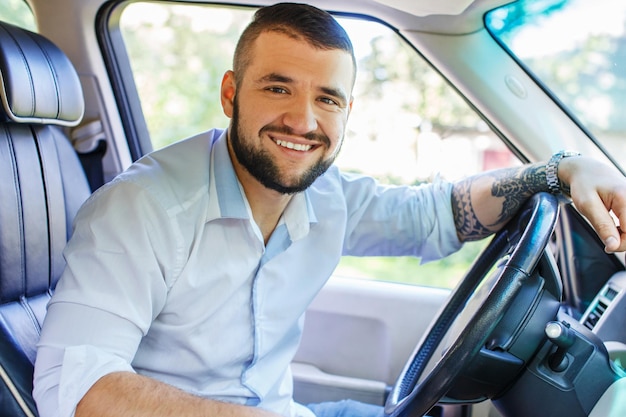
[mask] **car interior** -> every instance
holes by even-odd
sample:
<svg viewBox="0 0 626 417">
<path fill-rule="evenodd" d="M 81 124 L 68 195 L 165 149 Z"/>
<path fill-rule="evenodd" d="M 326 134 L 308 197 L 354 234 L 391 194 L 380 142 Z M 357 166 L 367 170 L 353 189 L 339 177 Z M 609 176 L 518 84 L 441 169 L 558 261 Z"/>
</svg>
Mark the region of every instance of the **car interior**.
<svg viewBox="0 0 626 417">
<path fill-rule="evenodd" d="M 347 276 L 356 262 L 364 270 L 375 270 L 368 260 L 350 260 L 332 277 L 307 311 L 303 339 L 292 364 L 295 400 L 302 403 L 351 399 L 384 406 L 387 416 L 476 417 L 616 417 L 626 415 L 626 271 L 624 253 L 608 254 L 588 222 L 567 199 L 541 193 L 533 198 L 503 230 L 475 247 L 468 262 L 440 267 L 456 275 L 451 285 L 436 285 L 439 272 L 426 283 L 411 281 L 414 272 L 402 262 L 375 272 L 381 277 L 364 279 Z M 31 391 L 36 348 L 48 301 L 64 268 L 63 247 L 71 235 L 73 217 L 91 193 L 155 147 L 159 131 L 174 132 L 158 124 L 165 118 L 172 125 L 181 125 L 176 109 L 186 107 L 169 96 L 168 115 L 149 116 L 158 99 L 155 91 L 144 90 L 145 73 L 160 73 L 164 61 L 152 61 L 142 73 L 135 54 L 162 51 L 175 38 L 142 38 L 129 31 L 133 27 L 163 28 L 173 24 L 172 16 L 191 16 L 201 9 L 218 16 L 208 27 L 223 19 L 222 10 L 248 14 L 270 1 L 225 1 L 10 0 L 9 7 L 25 6 L 35 25 L 25 28 L 0 12 L 0 173 L 0 416 L 39 416 Z M 568 1 L 522 0 L 375 0 L 341 1 L 321 0 L 309 2 L 343 19 L 381 24 L 423 61 L 480 121 L 474 140 L 481 152 L 481 170 L 499 166 L 486 164 L 485 154 L 508 165 L 546 160 L 559 149 L 574 149 L 612 165 L 622 173 L 623 130 L 616 130 L 615 147 L 604 144 L 581 116 L 574 115 L 551 88 L 536 78 L 539 70 L 529 67 L 489 25 L 506 10 L 561 10 Z M 425 123 L 423 117 L 411 118 L 408 129 L 426 143 L 440 124 Z M 447 127 L 445 142 L 462 154 L 461 165 L 473 159 L 456 135 L 466 134 Z M 172 66 L 195 69 L 191 57 Z M 179 7 L 166 20 L 160 7 Z M 398 273 L 410 279 L 394 283 L 387 277 Z M 154 22 L 140 13 L 156 9 Z M 375 146 L 370 136 L 356 147 Z M 351 121 L 358 124 L 372 115 L 365 113 Z M 437 142 L 444 157 L 449 148 Z M 219 87 L 219 77 L 206 81 Z M 620 3 L 603 0 L 602 7 Z M 342 152 L 351 154 L 350 144 Z"/>
<path fill-rule="evenodd" d="M 2 78 L 1 154 L 2 184 L 0 211 L 1 234 L 0 311 L 2 340 L 0 377 L 3 381 L 0 407 L 5 415 L 22 415 L 27 412 L 33 414 L 35 409 L 31 394 L 33 366 L 36 354 L 36 345 L 51 293 L 64 268 L 62 251 L 71 232 L 72 219 L 80 206 L 90 194 L 89 184 L 76 153 L 61 127 L 75 125 L 81 120 L 84 110 L 82 91 L 77 73 L 66 55 L 46 38 L 5 23 L 0 23 L 0 62 Z"/>
</svg>

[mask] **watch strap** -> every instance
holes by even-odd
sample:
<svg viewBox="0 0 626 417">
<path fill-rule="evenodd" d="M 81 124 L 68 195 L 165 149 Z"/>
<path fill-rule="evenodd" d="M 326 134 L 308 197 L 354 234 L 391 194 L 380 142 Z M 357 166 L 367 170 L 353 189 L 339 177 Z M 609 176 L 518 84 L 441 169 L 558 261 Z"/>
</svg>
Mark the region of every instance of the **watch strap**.
<svg viewBox="0 0 626 417">
<path fill-rule="evenodd" d="M 558 168 L 561 161 L 564 158 L 576 156 L 580 156 L 581 154 L 575 151 L 570 151 L 562 150 L 552 155 L 545 168 L 546 181 L 549 192 L 556 195 L 564 194 L 569 195 L 569 186 L 566 184 L 562 184 L 558 176 Z"/>
</svg>

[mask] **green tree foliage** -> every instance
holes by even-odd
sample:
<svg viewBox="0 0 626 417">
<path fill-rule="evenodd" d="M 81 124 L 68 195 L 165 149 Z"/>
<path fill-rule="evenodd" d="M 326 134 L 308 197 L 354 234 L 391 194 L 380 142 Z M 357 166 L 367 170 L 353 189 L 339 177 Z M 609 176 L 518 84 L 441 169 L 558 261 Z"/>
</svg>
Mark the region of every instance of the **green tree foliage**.
<svg viewBox="0 0 626 417">
<path fill-rule="evenodd" d="M 222 76 L 231 66 L 230 58 L 237 38 L 248 19 L 248 11 L 239 11 L 234 19 L 222 14 L 219 9 L 188 5 L 182 6 L 167 6 L 143 3 L 129 5 L 122 17 L 121 26 L 125 43 L 131 57 L 131 63 L 146 120 L 154 147 L 158 148 L 213 127 L 227 127 L 227 121 L 221 110 L 219 94 Z"/>
<path fill-rule="evenodd" d="M 365 75 L 356 94 L 369 95 L 368 103 L 372 106 L 380 106 L 379 102 L 389 95 L 395 96 L 392 101 L 399 103 L 399 110 L 415 118 L 418 127 L 431 129 L 444 139 L 449 133 L 461 130 L 476 131 L 483 122 L 450 85 L 437 73 L 405 42 L 399 36 L 378 36 L 371 40 L 371 53 L 360 61 L 359 68 Z"/>
<path fill-rule="evenodd" d="M 521 0 L 493 12 L 487 17 L 487 24 L 493 34 L 512 50 L 536 76 L 557 98 L 609 151 L 622 166 L 626 166 L 624 136 L 626 132 L 626 70 L 626 9 L 619 1 L 601 0 L 590 2 L 583 0 Z M 549 47 L 521 48 L 519 40 L 530 34 L 544 39 Z"/>
<path fill-rule="evenodd" d="M 24 0 L 0 0 L 0 20 L 28 29 L 32 31 L 36 31 L 36 26 L 34 17 L 32 11 Z"/>
</svg>

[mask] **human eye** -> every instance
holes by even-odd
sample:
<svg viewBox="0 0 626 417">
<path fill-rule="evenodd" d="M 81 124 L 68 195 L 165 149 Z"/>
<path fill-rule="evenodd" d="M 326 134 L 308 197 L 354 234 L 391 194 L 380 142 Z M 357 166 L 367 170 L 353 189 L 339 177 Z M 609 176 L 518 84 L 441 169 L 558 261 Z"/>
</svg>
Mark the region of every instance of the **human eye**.
<svg viewBox="0 0 626 417">
<path fill-rule="evenodd" d="M 277 94 L 288 94 L 288 90 L 283 87 L 277 86 L 268 86 L 270 87 L 266 87 L 266 91 Z"/>
<path fill-rule="evenodd" d="M 318 100 L 323 103 L 328 105 L 337 106 L 340 104 L 334 99 L 329 97 L 320 97 Z"/>
</svg>

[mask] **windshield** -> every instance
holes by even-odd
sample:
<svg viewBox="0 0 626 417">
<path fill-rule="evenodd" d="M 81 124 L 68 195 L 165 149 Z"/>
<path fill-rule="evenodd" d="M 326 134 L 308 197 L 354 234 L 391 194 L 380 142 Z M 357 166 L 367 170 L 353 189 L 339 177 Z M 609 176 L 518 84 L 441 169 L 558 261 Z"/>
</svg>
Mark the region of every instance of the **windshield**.
<svg viewBox="0 0 626 417">
<path fill-rule="evenodd" d="M 486 18 L 487 28 L 532 74 L 607 153 L 624 169 L 626 162 L 626 0 L 521 0 L 490 12 Z"/>
</svg>

